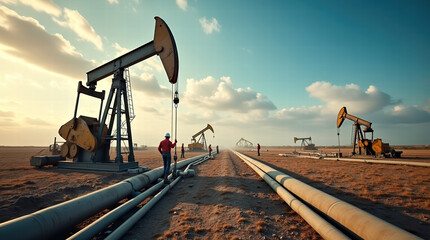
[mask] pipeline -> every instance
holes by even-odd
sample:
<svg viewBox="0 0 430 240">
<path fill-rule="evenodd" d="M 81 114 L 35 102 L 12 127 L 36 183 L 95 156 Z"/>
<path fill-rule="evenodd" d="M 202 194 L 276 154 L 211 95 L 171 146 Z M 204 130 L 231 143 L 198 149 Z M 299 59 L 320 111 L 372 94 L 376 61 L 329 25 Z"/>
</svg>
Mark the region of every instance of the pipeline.
<svg viewBox="0 0 430 240">
<path fill-rule="evenodd" d="M 64 232 L 86 219 L 103 210 L 110 207 L 122 199 L 141 189 L 162 176 L 163 172 L 163 166 L 127 179 L 113 185 L 74 199 L 43 209 L 31 214 L 20 217 L 0 224 L 0 239 L 51 239 Z M 205 154 L 177 162 L 178 168 L 181 168 L 207 155 Z"/>
<path fill-rule="evenodd" d="M 420 238 L 370 214 L 354 206 L 325 193 L 274 169 L 240 153 L 235 153 L 239 156 L 242 156 L 265 172 L 291 192 L 345 227 L 363 239 L 377 240 L 384 239 L 390 240 L 403 239 L 420 239 Z"/>
<path fill-rule="evenodd" d="M 94 236 L 100 232 L 107 226 L 129 211 L 155 192 L 163 186 L 163 181 L 161 181 L 143 192 L 134 198 L 130 200 L 106 214 L 81 230 L 68 238 L 66 240 L 79 240 L 90 239 Z M 171 173 L 167 179 L 171 179 L 172 175 Z"/>
<path fill-rule="evenodd" d="M 171 189 L 182 177 L 183 176 L 178 176 L 173 182 L 168 185 L 161 191 L 157 194 L 140 209 L 134 214 L 130 217 L 122 224 L 104 239 L 109 240 L 120 239 L 123 235 L 127 233 L 127 231 L 133 227 L 149 210 L 169 191 L 167 190 Z"/>
<path fill-rule="evenodd" d="M 396 165 L 402 165 L 415 166 L 426 167 L 430 167 L 430 163 L 424 162 L 412 162 L 400 161 L 382 160 L 362 159 L 341 158 L 324 158 L 325 160 L 344 161 L 358 162 L 373 163 L 380 163 Z"/>
<path fill-rule="evenodd" d="M 322 157 L 302 156 L 295 155 L 291 154 L 279 154 L 279 156 L 290 157 L 309 158 L 326 160 L 341 161 L 357 162 L 372 163 L 386 164 L 399 165 L 417 166 L 424 167 L 430 167 L 430 163 L 424 162 L 412 162 L 400 161 L 382 160 L 364 159 L 340 158 Z"/>
<path fill-rule="evenodd" d="M 105 238 L 107 240 L 113 240 L 120 239 L 130 229 L 150 210 L 169 190 L 174 187 L 179 180 L 183 177 L 189 174 L 192 169 L 189 167 L 200 164 L 209 159 L 210 159 L 207 155 L 200 160 L 190 163 L 186 168 L 183 173 L 178 176 L 173 182 L 168 185 L 153 198 L 134 214 L 130 217 L 114 231 Z M 195 172 L 192 172 L 193 177 Z M 213 154 L 214 157 L 217 154 Z"/>
<path fill-rule="evenodd" d="M 232 151 L 237 155 L 261 177 L 265 180 L 276 193 L 296 212 L 307 222 L 325 239 L 351 239 L 344 234 L 313 211 L 307 206 L 300 201 L 291 194 L 283 187 L 266 173 L 249 161 L 242 155 L 235 151 Z"/>
</svg>

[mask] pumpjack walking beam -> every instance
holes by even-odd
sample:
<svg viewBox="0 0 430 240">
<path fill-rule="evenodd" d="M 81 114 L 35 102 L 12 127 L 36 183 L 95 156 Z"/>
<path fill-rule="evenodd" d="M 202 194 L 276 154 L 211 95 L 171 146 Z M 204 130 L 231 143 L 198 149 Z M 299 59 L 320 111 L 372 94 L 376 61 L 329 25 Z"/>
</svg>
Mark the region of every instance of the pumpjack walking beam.
<svg viewBox="0 0 430 240">
<path fill-rule="evenodd" d="M 178 55 L 175 41 L 169 28 L 165 22 L 159 17 L 155 17 L 156 25 L 154 36 L 154 40 L 135 49 L 111 61 L 88 72 L 87 73 L 87 85 L 94 90 L 98 81 L 115 73 L 117 70 L 126 68 L 146 59 L 158 54 L 160 57 L 168 77 L 170 83 L 175 84 L 177 81 L 179 65 L 178 62 Z"/>
</svg>

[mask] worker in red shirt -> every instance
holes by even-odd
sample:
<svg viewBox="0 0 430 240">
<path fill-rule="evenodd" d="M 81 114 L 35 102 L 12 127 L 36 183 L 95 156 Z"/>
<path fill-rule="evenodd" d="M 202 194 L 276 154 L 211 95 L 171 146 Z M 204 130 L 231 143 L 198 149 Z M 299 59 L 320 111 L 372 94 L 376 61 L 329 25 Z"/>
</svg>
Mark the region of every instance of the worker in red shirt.
<svg viewBox="0 0 430 240">
<path fill-rule="evenodd" d="M 164 183 L 167 184 L 169 183 L 167 178 L 169 174 L 171 162 L 171 149 L 175 147 L 177 142 L 176 138 L 175 141 L 175 143 L 173 143 L 169 140 L 170 138 L 170 134 L 168 133 L 165 134 L 165 139 L 162 141 L 161 141 L 159 145 L 158 150 L 162 156 L 163 160 L 164 168 L 164 173 L 163 171 L 164 177 Z"/>
<path fill-rule="evenodd" d="M 257 145 L 258 156 L 260 156 L 260 147 L 261 149 L 259 142 Z"/>
</svg>

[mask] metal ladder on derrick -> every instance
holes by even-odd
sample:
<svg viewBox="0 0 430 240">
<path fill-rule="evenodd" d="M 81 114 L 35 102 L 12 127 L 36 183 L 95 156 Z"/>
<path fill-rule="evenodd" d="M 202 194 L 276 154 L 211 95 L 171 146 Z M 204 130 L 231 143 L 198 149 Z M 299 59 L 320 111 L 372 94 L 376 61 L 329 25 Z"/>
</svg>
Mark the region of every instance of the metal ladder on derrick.
<svg viewBox="0 0 430 240">
<path fill-rule="evenodd" d="M 131 81 L 130 72 L 128 68 L 124 68 L 124 76 L 126 83 L 126 90 L 128 107 L 129 113 L 130 123 L 132 122 L 136 115 L 135 115 L 133 102 L 131 86 Z M 127 128 L 126 126 L 127 124 L 127 119 L 124 119 L 121 124 L 121 136 L 124 137 L 122 141 L 122 146 L 124 147 L 124 151 L 121 151 L 121 154 L 129 154 L 130 150 L 128 149 L 126 136 L 127 138 Z M 113 136 L 116 136 L 118 130 L 117 128 L 113 134 Z M 123 102 L 121 109 L 125 109 L 125 106 Z"/>
</svg>

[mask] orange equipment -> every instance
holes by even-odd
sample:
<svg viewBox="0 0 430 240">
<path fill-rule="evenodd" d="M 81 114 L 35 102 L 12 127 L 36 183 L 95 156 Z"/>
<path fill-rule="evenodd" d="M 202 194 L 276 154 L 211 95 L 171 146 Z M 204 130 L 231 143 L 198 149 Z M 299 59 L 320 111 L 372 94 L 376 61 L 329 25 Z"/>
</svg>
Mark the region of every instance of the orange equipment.
<svg viewBox="0 0 430 240">
<path fill-rule="evenodd" d="M 354 134 L 353 150 L 352 154 L 354 155 L 357 154 L 355 150 L 356 150 L 356 145 L 358 145 L 358 155 L 363 155 L 383 156 L 384 157 L 391 153 L 393 157 L 400 157 L 401 151 L 396 151 L 390 148 L 388 143 L 383 143 L 381 139 L 373 139 L 373 130 L 371 127 L 372 123 L 347 113 L 346 107 L 342 107 L 338 113 L 337 122 L 337 128 L 340 128 L 346 118 L 354 122 L 355 129 Z M 365 133 L 371 133 L 372 135 L 370 140 L 366 138 Z M 361 125 L 366 126 L 362 131 Z M 361 151 L 363 147 L 364 152 Z"/>
</svg>

